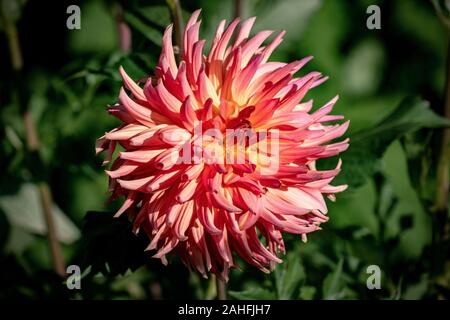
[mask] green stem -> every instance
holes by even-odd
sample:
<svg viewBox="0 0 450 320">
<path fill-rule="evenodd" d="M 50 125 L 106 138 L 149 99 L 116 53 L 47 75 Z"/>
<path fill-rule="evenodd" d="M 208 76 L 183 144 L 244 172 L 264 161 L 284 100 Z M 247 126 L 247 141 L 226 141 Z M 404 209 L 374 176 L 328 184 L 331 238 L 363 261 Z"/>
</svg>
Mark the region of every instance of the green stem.
<svg viewBox="0 0 450 320">
<path fill-rule="evenodd" d="M 241 5 L 241 0 L 234 0 L 234 17 L 236 18 L 240 18 L 242 13 L 241 10 L 242 6 Z"/>
<path fill-rule="evenodd" d="M 181 6 L 179 0 L 166 0 L 166 1 L 168 5 L 173 23 L 173 25 L 175 36 L 175 45 L 176 45 L 178 49 L 176 53 L 176 56 L 178 63 L 180 59 L 180 55 L 183 49 L 183 20 Z"/>
<path fill-rule="evenodd" d="M 450 145 L 450 128 L 441 129 L 442 134 L 440 137 L 440 147 L 438 155 L 438 162 L 436 176 L 436 193 L 434 205 L 432 211 L 433 214 L 432 219 L 433 224 L 432 239 L 432 258 L 431 265 L 433 276 L 433 280 L 430 284 L 434 286 L 437 290 L 440 285 L 439 283 L 442 273 L 445 272 L 445 266 L 448 260 L 448 256 L 450 233 L 450 220 L 448 216 L 449 177 Z M 448 41 L 446 68 L 445 97 L 445 102 L 441 114 L 450 120 L 450 35 Z"/>
<path fill-rule="evenodd" d="M 217 296 L 218 300 L 225 300 L 227 299 L 226 290 L 226 283 L 218 277 L 216 275 L 216 284 Z"/>
<path fill-rule="evenodd" d="M 450 129 L 442 129 L 442 134 L 439 160 L 437 172 L 437 183 L 435 205 L 436 212 L 447 212 L 448 206 L 449 180 L 449 174 L 450 146 Z M 450 38 L 449 36 L 447 55 L 446 75 L 445 94 L 445 102 L 442 114 L 448 119 L 450 119 Z"/>
</svg>

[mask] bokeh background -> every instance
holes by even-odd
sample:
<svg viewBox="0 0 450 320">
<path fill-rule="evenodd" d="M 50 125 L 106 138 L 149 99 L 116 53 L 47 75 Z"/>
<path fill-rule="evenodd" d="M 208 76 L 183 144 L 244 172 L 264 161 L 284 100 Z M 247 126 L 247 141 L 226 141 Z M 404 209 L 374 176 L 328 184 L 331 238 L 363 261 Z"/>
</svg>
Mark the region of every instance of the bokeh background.
<svg viewBox="0 0 450 320">
<path fill-rule="evenodd" d="M 448 199 L 442 180 L 449 175 L 448 168 L 441 169 L 443 128 L 450 123 L 443 118 L 447 72 L 448 30 L 438 17 L 431 1 L 413 0 L 353 0 L 243 0 L 239 1 L 181 0 L 184 21 L 194 9 L 203 8 L 201 35 L 210 41 L 220 19 L 232 19 L 236 13 L 236 3 L 240 3 L 240 15 L 244 18 L 257 15 L 255 29 L 287 30 L 285 40 L 272 56 L 272 60 L 291 61 L 312 54 L 314 58 L 302 72 L 317 70 L 330 77 L 329 81 L 311 91 L 309 95 L 319 107 L 339 93 L 340 98 L 334 112 L 352 120 L 347 136 L 352 139 L 349 151 L 343 155 L 343 172 L 338 181 L 349 184 L 349 190 L 339 195 L 336 203 L 330 203 L 329 221 L 304 244 L 298 237 L 288 236 L 286 261 L 269 276 L 242 263 L 242 270 L 233 270 L 228 287 L 228 297 L 238 299 L 438 299 L 450 297 L 450 265 Z M 118 70 L 121 64 L 135 80 L 151 74 L 160 52 L 162 31 L 172 21 L 166 1 L 67 1 L 1 0 L 0 49 L 0 299 L 14 298 L 35 299 L 58 298 L 85 299 L 214 299 L 216 295 L 215 281 L 190 272 L 175 258 L 166 268 L 144 251 L 147 239 L 132 234 L 127 218 L 111 219 L 111 213 L 120 203 L 107 204 L 107 178 L 94 151 L 95 139 L 117 125 L 117 120 L 106 113 L 106 105 L 116 102 L 121 83 Z M 54 243 L 49 235 L 42 198 L 47 199 L 50 189 L 53 201 L 47 206 L 54 218 L 54 227 L 65 265 L 79 265 L 82 271 L 81 290 L 68 290 L 64 281 L 55 270 L 49 243 Z M 68 30 L 66 8 L 75 2 L 81 7 L 81 30 Z M 374 4 L 381 8 L 381 30 L 368 30 L 366 7 Z M 368 265 L 378 265 L 382 271 L 381 290 L 367 290 Z M 131 51 L 120 45 L 120 26 L 130 29 L 132 42 Z M 437 1 L 442 15 L 446 16 L 445 1 Z M 320 166 L 333 166 L 338 159 L 333 159 Z M 20 51 L 24 65 L 15 60 Z"/>
</svg>

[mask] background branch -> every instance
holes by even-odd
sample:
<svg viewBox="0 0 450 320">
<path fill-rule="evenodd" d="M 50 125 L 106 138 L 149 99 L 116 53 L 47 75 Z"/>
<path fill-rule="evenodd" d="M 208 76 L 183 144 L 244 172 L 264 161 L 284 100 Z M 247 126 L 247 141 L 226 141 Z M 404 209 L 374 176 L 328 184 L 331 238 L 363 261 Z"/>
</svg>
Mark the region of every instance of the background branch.
<svg viewBox="0 0 450 320">
<path fill-rule="evenodd" d="M 216 275 L 216 281 L 217 299 L 220 300 L 225 300 L 227 299 L 226 290 L 226 283 L 218 277 Z"/>
<path fill-rule="evenodd" d="M 234 0 L 234 17 L 237 18 L 241 17 L 242 12 L 241 11 L 242 6 L 241 5 L 241 0 Z"/>
<path fill-rule="evenodd" d="M 167 2 L 170 12 L 171 18 L 173 22 L 173 26 L 175 34 L 175 44 L 178 48 L 177 52 L 175 52 L 178 63 L 180 59 L 180 55 L 183 49 L 183 29 L 184 27 L 181 6 L 179 0 L 167 0 Z"/>
</svg>

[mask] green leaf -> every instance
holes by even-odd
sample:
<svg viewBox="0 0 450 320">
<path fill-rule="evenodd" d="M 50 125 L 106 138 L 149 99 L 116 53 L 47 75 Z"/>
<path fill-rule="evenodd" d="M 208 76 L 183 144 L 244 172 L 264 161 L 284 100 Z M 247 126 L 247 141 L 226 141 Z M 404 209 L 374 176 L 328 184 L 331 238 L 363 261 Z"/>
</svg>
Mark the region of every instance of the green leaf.
<svg viewBox="0 0 450 320">
<path fill-rule="evenodd" d="M 151 22 L 163 28 L 165 28 L 172 22 L 170 17 L 170 13 L 167 7 L 168 6 L 155 5 L 157 6 L 151 6 L 147 7 L 139 8 L 139 13 Z"/>
<path fill-rule="evenodd" d="M 428 289 L 430 281 L 427 274 L 423 274 L 420 279 L 417 283 L 411 284 L 405 289 L 402 295 L 402 299 L 409 300 L 417 300 L 422 299 L 425 295 Z"/>
<path fill-rule="evenodd" d="M 421 254 L 425 246 L 431 243 L 432 239 L 431 233 L 432 227 L 430 218 L 420 200 L 416 191 L 410 184 L 407 168 L 407 160 L 400 142 L 397 141 L 390 145 L 383 158 L 383 162 L 387 164 L 382 169 L 383 174 L 391 185 L 394 192 L 399 202 L 392 209 L 389 216 L 385 219 L 386 229 L 386 235 L 398 236 L 400 241 L 397 248 L 390 253 L 390 257 L 418 258 Z M 409 228 L 405 228 L 404 221 L 404 217 L 409 217 L 412 223 Z"/>
<path fill-rule="evenodd" d="M 314 299 L 316 292 L 317 291 L 315 287 L 311 286 L 302 286 L 300 290 L 300 293 L 298 298 L 301 300 L 310 300 Z"/>
<path fill-rule="evenodd" d="M 255 30 L 261 30 L 277 26 L 276 29 L 286 30 L 287 32 L 285 36 L 286 41 L 298 41 L 299 37 L 308 26 L 309 20 L 320 7 L 322 0 L 307 0 L 303 1 L 289 0 L 275 2 L 269 1 L 260 1 L 256 3 L 255 8 L 250 8 L 253 15 L 256 12 L 258 18 L 255 24 Z M 262 6 L 264 10 L 259 10 L 258 5 Z"/>
<path fill-rule="evenodd" d="M 276 298 L 275 294 L 267 289 L 258 287 L 257 287 L 246 290 L 238 292 L 239 291 L 229 291 L 228 294 L 232 297 L 239 300 L 272 300 L 276 299 Z"/>
<path fill-rule="evenodd" d="M 408 133 L 416 131 L 423 128 L 438 128 L 450 126 L 450 120 L 441 117 L 432 111 L 426 101 L 415 97 L 405 99 L 395 110 L 378 124 L 372 128 L 361 131 L 350 136 L 350 146 L 348 150 L 341 155 L 343 162 L 343 167 L 342 174 L 338 176 L 337 182 L 343 182 L 355 187 L 362 185 L 366 180 L 370 176 L 377 171 L 379 164 L 379 160 L 392 142 Z"/>
<path fill-rule="evenodd" d="M 5 246 L 5 251 L 13 253 L 20 255 L 36 241 L 36 236 L 33 235 L 26 231 L 22 228 L 17 226 L 11 226 L 8 236 L 7 242 Z"/>
<path fill-rule="evenodd" d="M 298 289 L 300 285 L 301 281 L 305 279 L 305 271 L 300 259 L 298 255 L 290 254 L 281 265 L 280 263 L 275 270 L 275 282 L 277 293 L 278 299 L 282 300 L 291 299 L 295 298 L 295 294 Z"/>
<path fill-rule="evenodd" d="M 163 45 L 162 44 L 162 36 L 160 31 L 152 27 L 136 15 L 130 12 L 125 12 L 124 15 L 125 20 L 126 20 L 133 29 L 139 32 L 146 38 L 155 44 L 159 46 Z"/>
<path fill-rule="evenodd" d="M 22 185 L 18 193 L 13 195 L 4 195 L 0 196 L 0 207 L 5 213 L 8 220 L 11 225 L 19 227 L 31 233 L 42 235 L 47 235 L 47 226 L 45 222 L 44 216 L 37 186 L 31 183 L 27 183 Z M 72 243 L 80 237 L 80 233 L 78 229 L 73 223 L 61 210 L 58 206 L 54 204 L 53 209 L 53 214 L 55 225 L 57 238 L 62 242 L 68 244 Z"/>
<path fill-rule="evenodd" d="M 384 53 L 382 44 L 374 40 L 371 39 L 362 41 L 355 46 L 349 54 L 343 65 L 342 77 L 347 80 L 343 82 L 343 88 L 346 94 L 361 96 L 376 93 L 382 78 L 382 74 L 384 59 Z M 361 70 L 365 70 L 365 72 L 361 72 Z"/>
<path fill-rule="evenodd" d="M 343 263 L 344 261 L 342 257 L 338 263 L 336 268 L 333 273 L 328 274 L 324 281 L 323 288 L 323 298 L 326 300 L 334 300 L 342 298 L 341 289 L 341 284 L 343 272 Z"/>
<path fill-rule="evenodd" d="M 319 0 L 305 0 L 301 1 L 295 0 L 274 1 L 264 0 L 254 0 L 250 1 L 242 1 L 241 19 L 253 16 L 257 17 L 252 33 L 263 30 L 283 30 L 287 31 L 284 37 L 284 43 L 273 53 L 272 60 L 283 60 L 282 57 L 287 58 L 289 48 L 295 47 L 300 38 L 306 33 L 310 20 L 313 21 L 314 14 L 318 11 L 323 1 Z M 233 15 L 234 8 L 233 1 L 220 1 L 200 0 L 198 7 L 202 8 L 202 14 L 203 20 L 201 33 L 205 39 L 213 39 L 217 26 L 223 18 L 230 22 L 234 18 Z M 209 42 L 204 46 L 208 49 Z M 327 34 L 331 32 L 329 28 Z"/>
<path fill-rule="evenodd" d="M 411 184 L 418 192 L 422 200 L 427 200 L 431 203 L 434 199 L 435 195 L 435 180 L 434 178 L 436 166 L 434 160 L 436 154 L 433 151 L 434 147 L 432 138 L 433 136 L 431 132 L 424 132 L 422 130 L 406 135 L 401 139 L 402 146 L 405 153 L 408 164 L 408 174 L 411 180 Z"/>
<path fill-rule="evenodd" d="M 23 12 L 24 2 L 13 0 L 2 0 L 0 3 L 2 7 L 1 9 L 4 16 L 5 17 L 7 17 L 7 21 L 9 21 L 9 23 L 16 23 L 21 17 Z M 4 26 L 4 22 L 2 21 L 0 16 L 0 30 L 3 30 Z"/>
<path fill-rule="evenodd" d="M 55 77 L 52 82 L 52 84 L 55 90 L 63 94 L 72 112 L 73 111 L 79 111 L 81 108 L 81 102 L 78 95 L 73 90 L 69 85 L 68 83 L 59 78 Z"/>
<path fill-rule="evenodd" d="M 120 61 L 121 66 L 126 70 L 127 74 L 135 80 L 139 80 L 139 79 L 144 77 L 149 74 L 149 70 L 151 70 L 151 68 L 147 68 L 143 66 L 138 63 L 138 60 L 150 60 L 150 58 L 146 57 L 141 57 L 137 54 L 134 54 Z M 118 70 L 118 66 L 117 68 L 114 70 Z"/>
<path fill-rule="evenodd" d="M 69 33 L 69 39 L 68 44 L 70 48 L 71 52 L 80 54 L 87 53 L 109 53 L 116 49 L 118 44 L 118 37 L 117 37 L 115 20 L 112 14 L 112 11 L 101 1 L 90 1 L 81 7 L 82 18 L 81 19 L 81 30 L 71 30 Z"/>
<path fill-rule="evenodd" d="M 406 133 L 415 131 L 421 128 L 431 128 L 450 127 L 450 120 L 449 120 L 438 115 L 431 110 L 428 102 L 417 97 L 409 97 L 402 102 L 397 108 L 378 125 L 370 130 L 365 130 L 354 137 L 353 141 L 355 142 L 367 139 L 372 139 L 378 143 L 373 148 L 378 151 L 386 149 L 382 142 L 388 140 L 392 140 Z"/>
</svg>

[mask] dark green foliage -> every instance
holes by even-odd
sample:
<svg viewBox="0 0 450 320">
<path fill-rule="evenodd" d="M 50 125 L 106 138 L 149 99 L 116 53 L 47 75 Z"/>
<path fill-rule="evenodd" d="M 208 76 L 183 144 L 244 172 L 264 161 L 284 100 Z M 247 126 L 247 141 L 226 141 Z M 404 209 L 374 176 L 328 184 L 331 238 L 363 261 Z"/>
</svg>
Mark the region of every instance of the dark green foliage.
<svg viewBox="0 0 450 320">
<path fill-rule="evenodd" d="M 441 117 L 431 110 L 427 102 L 418 98 L 406 98 L 393 112 L 372 127 L 364 129 L 349 136 L 350 140 L 350 146 L 349 150 L 341 155 L 340 157 L 345 165 L 345 169 L 336 181 L 340 183 L 344 183 L 348 184 L 352 187 L 356 187 L 360 186 L 366 182 L 367 178 L 371 177 L 377 170 L 377 166 L 384 153 L 391 144 L 394 141 L 423 128 L 429 128 L 429 129 L 446 127 L 450 127 L 450 120 Z"/>
<path fill-rule="evenodd" d="M 287 36 L 271 59 L 287 62 L 312 54 L 315 58 L 298 75 L 317 69 L 331 79 L 310 92 L 306 98 L 314 100 L 314 108 L 318 108 L 339 93 L 340 99 L 332 113 L 343 115 L 352 122 L 345 137 L 350 137 L 350 149 L 339 156 L 343 161 L 342 171 L 334 184 L 349 184 L 349 190 L 337 196 L 336 203 L 328 202 L 330 220 L 322 226 L 323 230 L 310 235 L 305 245 L 298 236 L 285 235 L 287 254 L 271 274 L 267 275 L 243 263 L 241 270 L 232 270 L 228 284 L 229 296 L 235 299 L 421 299 L 450 298 L 449 240 L 436 246 L 442 224 L 448 223 L 448 215 L 436 219 L 433 209 L 436 193 L 436 172 L 443 127 L 449 127 L 449 120 L 440 117 L 444 103 L 445 61 L 447 32 L 438 20 L 430 1 L 390 0 L 365 1 L 295 0 L 245 0 L 242 9 L 242 17 L 258 16 L 254 31 L 265 29 L 287 29 Z M 94 155 L 94 140 L 117 125 L 118 121 L 105 113 L 106 105 L 116 103 L 121 81 L 118 69 L 121 64 L 134 80 L 150 75 L 159 58 L 162 33 L 171 19 L 165 1 L 79 1 L 82 14 L 82 29 L 70 31 L 65 26 L 68 1 L 57 1 L 49 7 L 36 0 L 21 1 L 7 0 L 17 6 L 7 6 L 11 18 L 17 25 L 25 65 L 19 79 L 12 69 L 4 28 L 4 21 L 0 21 L 0 164 L 2 175 L 0 182 L 0 299 L 36 299 L 57 298 L 88 299 L 211 299 L 216 297 L 213 279 L 202 279 L 197 273 L 190 273 L 180 261 L 169 256 L 168 267 L 151 258 L 154 252 L 144 252 L 149 240 L 142 234 L 135 235 L 126 216 L 112 218 L 121 201 L 107 205 L 107 178 L 101 166 L 101 158 Z M 64 281 L 54 273 L 36 187 L 40 180 L 47 180 L 53 192 L 55 205 L 53 209 L 66 264 L 80 265 L 82 290 L 68 290 Z M 234 1 L 182 1 L 184 19 L 196 8 L 203 8 L 201 34 L 210 42 L 219 20 L 232 18 Z M 24 106 L 28 107 L 39 134 L 41 148 L 31 156 L 26 150 L 26 134 L 22 116 Z M 116 22 L 117 5 L 122 6 L 124 19 L 132 33 L 132 53 L 120 52 Z M 366 27 L 366 7 L 374 3 L 382 9 L 382 29 L 369 31 Z M 382 273 L 380 290 L 368 290 L 366 284 L 369 265 L 378 265 Z M 335 167 L 338 158 L 318 162 L 319 169 Z M 43 163 L 35 165 L 38 154 Z"/>
</svg>

